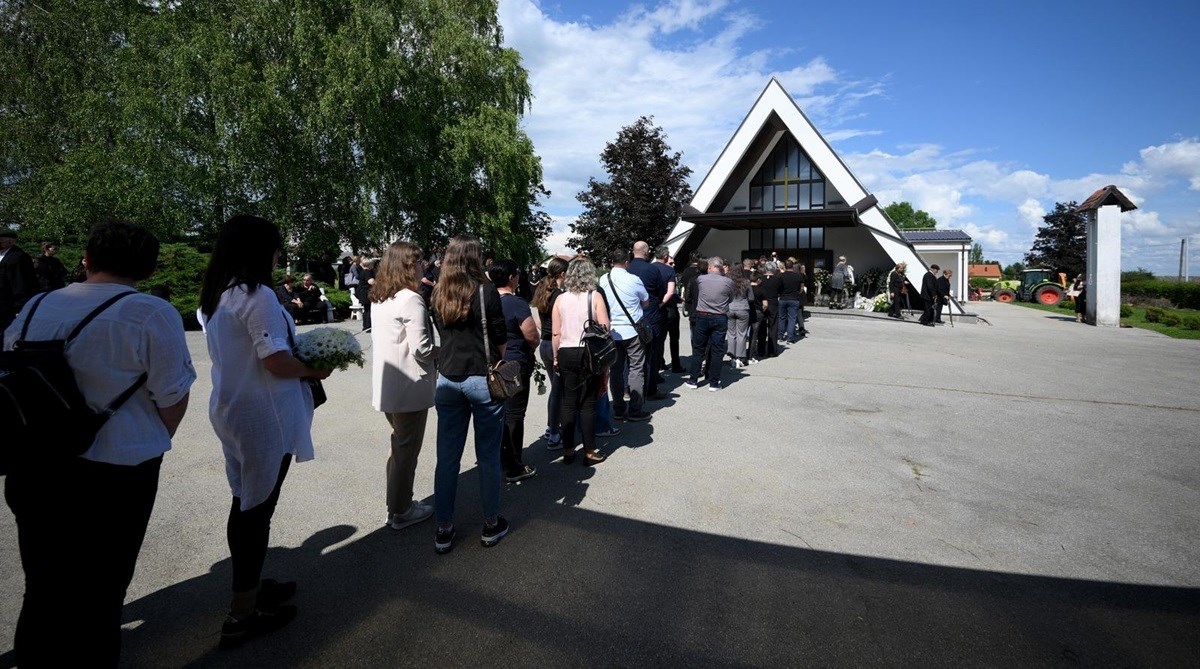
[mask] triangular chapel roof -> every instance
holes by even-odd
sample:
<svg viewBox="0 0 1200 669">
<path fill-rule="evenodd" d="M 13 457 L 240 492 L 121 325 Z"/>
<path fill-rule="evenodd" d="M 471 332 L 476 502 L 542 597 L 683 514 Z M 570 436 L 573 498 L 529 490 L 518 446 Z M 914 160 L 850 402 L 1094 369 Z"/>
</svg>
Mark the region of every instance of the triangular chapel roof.
<svg viewBox="0 0 1200 669">
<path fill-rule="evenodd" d="M 872 235 L 895 262 L 907 261 L 911 272 L 920 272 L 925 266 L 910 244 L 886 215 L 876 200 L 857 179 L 776 78 L 772 77 L 697 189 L 690 205 L 695 211 L 708 213 L 725 190 L 735 181 L 746 176 L 744 166 L 746 160 L 756 158 L 769 148 L 763 141 L 764 130 L 770 125 L 790 133 L 808 155 L 814 165 L 857 216 L 858 222 L 868 228 Z M 686 213 L 675 227 L 667 241 L 673 255 L 677 253 L 697 225 L 689 221 Z"/>
</svg>

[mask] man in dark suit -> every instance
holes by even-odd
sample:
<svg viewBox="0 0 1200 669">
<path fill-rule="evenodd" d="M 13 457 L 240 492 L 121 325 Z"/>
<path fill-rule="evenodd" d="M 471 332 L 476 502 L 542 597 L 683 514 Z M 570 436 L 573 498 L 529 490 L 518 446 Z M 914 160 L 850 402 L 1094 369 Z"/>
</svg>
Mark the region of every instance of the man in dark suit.
<svg viewBox="0 0 1200 669">
<path fill-rule="evenodd" d="M 937 273 L 941 268 L 934 263 L 924 275 L 922 281 L 921 296 L 924 303 L 924 310 L 919 322 L 923 325 L 932 327 L 934 326 L 935 312 L 938 308 L 940 297 L 937 282 Z"/>
<path fill-rule="evenodd" d="M 13 321 L 29 298 L 38 292 L 38 280 L 31 256 L 15 245 L 18 233 L 10 229 L 0 229 L 0 340 L 4 331 Z"/>
<path fill-rule="evenodd" d="M 947 268 L 937 280 L 938 296 L 938 300 L 935 306 L 935 323 L 942 324 L 943 322 L 941 315 L 943 305 L 949 304 L 951 281 L 950 283 L 951 270 Z"/>
</svg>

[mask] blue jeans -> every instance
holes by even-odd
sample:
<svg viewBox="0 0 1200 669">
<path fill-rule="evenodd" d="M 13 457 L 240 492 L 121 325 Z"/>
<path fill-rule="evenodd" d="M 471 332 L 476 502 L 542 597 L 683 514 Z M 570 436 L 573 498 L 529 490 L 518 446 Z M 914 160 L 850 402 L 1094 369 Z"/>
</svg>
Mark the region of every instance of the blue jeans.
<svg viewBox="0 0 1200 669">
<path fill-rule="evenodd" d="M 710 386 L 720 388 L 724 357 L 727 350 L 726 336 L 728 328 L 728 319 L 726 315 L 698 315 L 693 319 L 692 340 L 692 349 L 690 379 L 692 383 L 698 383 L 703 355 L 707 347 L 709 356 L 708 365 L 708 375 Z"/>
<path fill-rule="evenodd" d="M 439 375 L 435 393 L 435 406 L 438 419 L 436 437 L 437 457 L 434 486 L 435 494 L 435 517 L 440 527 L 453 524 L 457 486 L 469 421 L 474 416 L 476 458 L 478 463 L 480 495 L 485 520 L 494 519 L 500 512 L 501 468 L 500 452 L 503 428 L 504 403 L 491 400 L 485 376 L 450 377 Z"/>
<path fill-rule="evenodd" d="M 539 352 L 550 384 L 547 412 L 548 411 L 547 427 L 549 435 L 558 435 L 560 431 L 560 416 L 562 392 L 561 383 L 561 376 L 554 370 L 552 345 L 550 341 L 542 341 L 539 348 Z"/>
<path fill-rule="evenodd" d="M 785 339 L 790 342 L 796 342 L 796 336 L 797 318 L 800 312 L 800 307 L 801 303 L 799 300 L 785 299 L 780 299 L 779 302 L 780 313 L 777 319 L 777 330 L 776 339 Z"/>
</svg>

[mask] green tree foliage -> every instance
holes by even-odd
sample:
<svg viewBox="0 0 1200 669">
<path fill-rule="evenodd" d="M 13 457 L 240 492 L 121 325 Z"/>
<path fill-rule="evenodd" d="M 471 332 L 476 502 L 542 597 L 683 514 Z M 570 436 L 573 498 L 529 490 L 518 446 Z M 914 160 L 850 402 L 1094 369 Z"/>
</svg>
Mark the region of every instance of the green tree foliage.
<svg viewBox="0 0 1200 669">
<path fill-rule="evenodd" d="M 233 213 L 258 213 L 278 222 L 308 258 L 328 254 L 342 242 L 361 249 L 404 235 L 431 247 L 462 231 L 479 235 L 490 248 L 518 257 L 532 256 L 550 229 L 547 215 L 536 210 L 543 195 L 541 165 L 519 123 L 532 93 L 518 53 L 503 47 L 495 0 L 220 0 L 172 3 L 47 0 L 0 3 L 0 126 L 0 215 L 44 236 L 79 240 L 94 221 L 115 217 L 149 224 L 163 239 L 209 239 L 218 224 Z"/>
<path fill-rule="evenodd" d="M 915 210 L 909 202 L 903 201 L 890 204 L 884 208 L 885 213 L 901 230 L 936 229 L 937 221 L 929 214 L 923 210 Z"/>
<path fill-rule="evenodd" d="M 1139 266 L 1138 268 L 1134 270 L 1121 272 L 1121 282 L 1146 281 L 1155 279 L 1155 275 L 1150 271 Z"/>
<path fill-rule="evenodd" d="M 693 192 L 687 182 L 692 170 L 681 164 L 681 153 L 672 151 L 661 128 L 653 124 L 651 117 L 640 117 L 637 122 L 620 130 L 616 140 L 607 144 L 601 155 L 601 161 L 609 178 L 606 183 L 589 178 L 588 188 L 577 195 L 585 210 L 570 227 L 573 235 L 567 242 L 573 248 L 603 259 L 615 248 L 630 247 L 636 240 L 644 240 L 652 246 L 663 242 L 680 216 L 682 204 L 691 198 Z"/>
<path fill-rule="evenodd" d="M 983 248 L 979 243 L 974 243 L 969 252 L 969 263 L 974 264 L 982 264 L 985 262 Z"/>
<path fill-rule="evenodd" d="M 1024 257 L 1028 266 L 1038 268 L 1046 268 L 1056 272 L 1064 272 L 1071 278 L 1086 271 L 1086 220 L 1084 215 L 1076 212 L 1077 203 L 1073 201 L 1068 203 L 1056 203 L 1054 210 L 1043 217 L 1044 224 L 1038 229 L 1032 249 Z"/>
<path fill-rule="evenodd" d="M 1019 279 L 1025 268 L 1024 263 L 1019 262 L 1015 262 L 1003 268 L 1002 273 L 1003 279 L 1008 280 L 1012 280 Z"/>
</svg>

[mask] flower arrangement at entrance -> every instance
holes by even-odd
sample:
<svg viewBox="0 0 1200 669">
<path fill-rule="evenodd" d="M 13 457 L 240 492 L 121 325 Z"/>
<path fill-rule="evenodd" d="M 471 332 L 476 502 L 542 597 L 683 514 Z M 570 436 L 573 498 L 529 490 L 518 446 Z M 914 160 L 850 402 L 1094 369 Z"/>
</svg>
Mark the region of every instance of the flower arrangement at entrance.
<svg viewBox="0 0 1200 669">
<path fill-rule="evenodd" d="M 327 327 L 322 327 L 298 334 L 295 339 L 295 356 L 302 362 L 317 370 L 346 370 L 351 363 L 363 368 L 365 361 L 361 346 L 353 334 L 346 330 Z"/>
<path fill-rule="evenodd" d="M 872 312 L 887 312 L 891 306 L 888 294 L 885 292 L 876 296 L 872 302 Z"/>
</svg>

